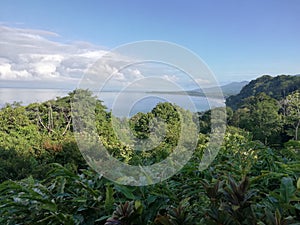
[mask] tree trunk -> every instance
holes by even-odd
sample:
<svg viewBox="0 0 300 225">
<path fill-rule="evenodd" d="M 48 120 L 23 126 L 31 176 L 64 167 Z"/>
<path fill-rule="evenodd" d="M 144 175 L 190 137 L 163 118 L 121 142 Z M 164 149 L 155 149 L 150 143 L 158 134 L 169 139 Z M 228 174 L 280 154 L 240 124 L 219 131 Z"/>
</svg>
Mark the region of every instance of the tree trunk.
<svg viewBox="0 0 300 225">
<path fill-rule="evenodd" d="M 300 125 L 300 121 L 299 119 L 297 126 L 296 124 L 295 133 L 295 139 L 297 142 L 298 138 L 298 130 Z"/>
</svg>

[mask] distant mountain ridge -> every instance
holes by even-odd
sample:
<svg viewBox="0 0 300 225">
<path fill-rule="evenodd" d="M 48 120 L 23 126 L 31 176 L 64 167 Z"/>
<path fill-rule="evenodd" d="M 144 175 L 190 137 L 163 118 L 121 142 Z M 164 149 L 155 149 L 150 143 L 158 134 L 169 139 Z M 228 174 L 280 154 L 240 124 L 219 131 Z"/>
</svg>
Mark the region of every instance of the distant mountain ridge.
<svg viewBox="0 0 300 225">
<path fill-rule="evenodd" d="M 243 81 L 241 82 L 234 82 L 218 87 L 211 87 L 207 88 L 190 90 L 186 91 L 151 91 L 148 93 L 155 93 L 172 94 L 176 94 L 181 95 L 181 94 L 185 95 L 187 94 L 191 96 L 211 97 L 215 97 L 219 98 L 220 97 L 219 93 L 220 89 L 221 89 L 225 98 L 239 93 L 243 87 L 249 83 L 248 81 Z"/>
<path fill-rule="evenodd" d="M 240 82 L 232 82 L 228 84 L 224 85 L 223 85 L 220 87 L 225 97 L 237 94 L 241 91 L 243 87 L 249 83 L 249 81 L 244 81 Z M 204 88 L 205 92 L 208 93 L 214 92 L 215 88 L 216 87 L 211 87 L 213 88 Z"/>
<path fill-rule="evenodd" d="M 274 77 L 268 75 L 264 75 L 251 81 L 245 86 L 242 89 L 238 94 L 230 96 L 226 100 L 226 105 L 232 108 L 232 109 L 236 109 L 243 104 L 244 99 L 248 98 L 248 97 L 256 95 L 263 92 L 274 99 L 279 100 L 285 97 L 296 90 L 300 90 L 300 75 L 281 75 Z"/>
<path fill-rule="evenodd" d="M 214 96 L 214 94 L 219 92 L 219 88 L 221 89 L 225 98 L 231 96 L 231 95 L 235 95 L 239 93 L 243 87 L 249 83 L 249 81 L 244 81 L 240 82 L 232 82 L 228 84 L 220 86 L 221 87 L 214 87 L 199 89 L 192 90 L 186 92 L 190 95 L 203 96 L 209 95 L 207 96 Z"/>
</svg>

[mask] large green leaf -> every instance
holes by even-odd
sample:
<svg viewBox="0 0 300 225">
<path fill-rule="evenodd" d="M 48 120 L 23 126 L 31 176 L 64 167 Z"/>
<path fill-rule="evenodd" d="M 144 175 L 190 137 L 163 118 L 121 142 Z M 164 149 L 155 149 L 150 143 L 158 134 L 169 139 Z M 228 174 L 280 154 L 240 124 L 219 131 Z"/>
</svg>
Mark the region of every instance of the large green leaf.
<svg viewBox="0 0 300 225">
<path fill-rule="evenodd" d="M 296 188 L 294 187 L 292 178 L 288 177 L 283 177 L 281 181 L 280 190 L 280 194 L 281 200 L 285 203 L 289 203 L 294 195 L 295 193 Z"/>
</svg>

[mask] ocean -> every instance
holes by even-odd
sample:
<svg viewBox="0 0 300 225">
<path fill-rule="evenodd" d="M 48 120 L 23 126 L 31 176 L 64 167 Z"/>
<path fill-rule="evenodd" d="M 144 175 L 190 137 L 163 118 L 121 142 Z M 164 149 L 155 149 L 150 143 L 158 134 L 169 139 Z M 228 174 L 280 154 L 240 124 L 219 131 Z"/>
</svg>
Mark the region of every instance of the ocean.
<svg viewBox="0 0 300 225">
<path fill-rule="evenodd" d="M 212 107 L 223 106 L 224 101 L 219 99 L 215 99 L 198 96 L 190 96 L 179 94 L 154 93 L 140 92 L 115 92 L 103 92 L 96 94 L 100 100 L 102 100 L 104 105 L 116 116 L 121 117 L 129 117 L 139 112 L 149 112 L 158 102 L 169 102 L 174 103 L 179 106 L 194 112 L 206 111 Z M 34 102 L 41 102 L 65 96 L 72 90 L 54 89 L 45 89 L 13 88 L 0 88 L 0 107 L 3 107 L 6 103 L 21 102 L 22 105 L 27 105 Z"/>
</svg>

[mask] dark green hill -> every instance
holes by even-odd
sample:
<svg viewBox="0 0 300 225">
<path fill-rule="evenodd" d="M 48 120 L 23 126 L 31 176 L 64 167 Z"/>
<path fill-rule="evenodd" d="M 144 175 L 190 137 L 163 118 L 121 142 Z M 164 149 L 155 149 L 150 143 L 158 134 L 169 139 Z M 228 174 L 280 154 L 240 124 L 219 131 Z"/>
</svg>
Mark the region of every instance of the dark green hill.
<svg viewBox="0 0 300 225">
<path fill-rule="evenodd" d="M 273 98 L 279 100 L 285 97 L 296 90 L 300 90 L 300 76 L 282 75 L 274 77 L 267 75 L 265 75 L 251 81 L 250 83 L 243 87 L 239 94 L 231 96 L 226 99 L 226 105 L 234 109 L 236 109 L 243 104 L 243 100 L 251 96 L 254 96 L 260 93 L 264 93 Z"/>
</svg>

